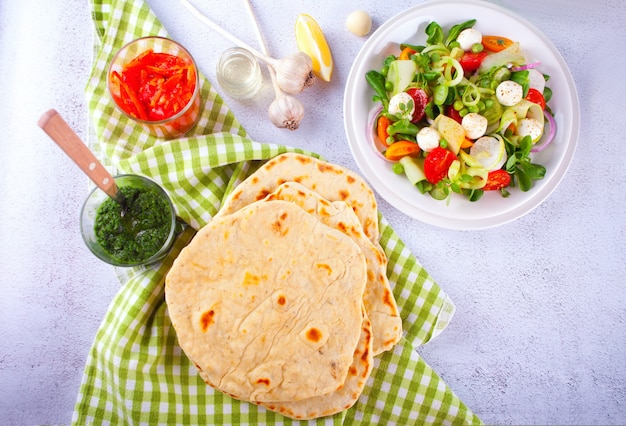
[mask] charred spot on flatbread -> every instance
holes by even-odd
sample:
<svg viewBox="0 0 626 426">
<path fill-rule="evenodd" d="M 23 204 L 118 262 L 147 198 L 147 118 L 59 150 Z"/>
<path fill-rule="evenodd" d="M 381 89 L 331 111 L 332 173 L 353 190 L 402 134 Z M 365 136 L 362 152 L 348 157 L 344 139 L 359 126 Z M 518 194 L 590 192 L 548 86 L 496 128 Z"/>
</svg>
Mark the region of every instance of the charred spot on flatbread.
<svg viewBox="0 0 626 426">
<path fill-rule="evenodd" d="M 205 312 L 204 312 L 200 318 L 200 327 L 203 332 L 206 332 L 211 324 L 213 323 L 213 319 L 216 312 L 212 309 Z"/>
</svg>

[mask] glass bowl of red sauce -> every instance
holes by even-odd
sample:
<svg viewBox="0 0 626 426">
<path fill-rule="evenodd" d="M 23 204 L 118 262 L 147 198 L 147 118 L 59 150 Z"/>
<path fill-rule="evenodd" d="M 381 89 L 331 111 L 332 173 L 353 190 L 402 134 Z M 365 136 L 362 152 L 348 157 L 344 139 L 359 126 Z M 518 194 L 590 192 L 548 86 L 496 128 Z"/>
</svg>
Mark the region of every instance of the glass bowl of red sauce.
<svg viewBox="0 0 626 426">
<path fill-rule="evenodd" d="M 195 125 L 200 115 L 201 102 L 199 77 L 196 64 L 190 53 L 182 46 L 171 39 L 155 36 L 150 36 L 137 39 L 123 46 L 110 63 L 107 78 L 108 90 L 117 107 L 122 113 L 136 122 L 154 136 L 167 139 L 175 138 L 183 135 Z"/>
</svg>

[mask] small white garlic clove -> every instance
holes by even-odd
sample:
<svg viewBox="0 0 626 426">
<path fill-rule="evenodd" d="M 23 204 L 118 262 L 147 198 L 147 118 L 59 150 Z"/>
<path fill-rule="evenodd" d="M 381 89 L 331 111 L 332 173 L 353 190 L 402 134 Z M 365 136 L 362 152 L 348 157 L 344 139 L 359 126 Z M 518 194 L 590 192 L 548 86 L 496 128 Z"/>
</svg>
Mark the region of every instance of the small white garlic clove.
<svg viewBox="0 0 626 426">
<path fill-rule="evenodd" d="M 272 64 L 276 72 L 277 83 L 284 92 L 291 94 L 299 94 L 306 88 L 315 85 L 315 77 L 312 71 L 312 60 L 306 53 L 299 51 L 276 61 Z"/>
<path fill-rule="evenodd" d="M 280 95 L 270 105 L 268 112 L 269 118 L 276 127 L 281 128 L 286 128 L 293 131 L 297 129 L 304 115 L 304 105 L 297 99 L 288 95 Z"/>
<path fill-rule="evenodd" d="M 358 36 L 364 36 L 368 34 L 371 30 L 372 26 L 372 20 L 370 16 L 366 11 L 362 10 L 356 10 L 348 15 L 346 22 L 346 25 L 349 31 Z"/>
</svg>

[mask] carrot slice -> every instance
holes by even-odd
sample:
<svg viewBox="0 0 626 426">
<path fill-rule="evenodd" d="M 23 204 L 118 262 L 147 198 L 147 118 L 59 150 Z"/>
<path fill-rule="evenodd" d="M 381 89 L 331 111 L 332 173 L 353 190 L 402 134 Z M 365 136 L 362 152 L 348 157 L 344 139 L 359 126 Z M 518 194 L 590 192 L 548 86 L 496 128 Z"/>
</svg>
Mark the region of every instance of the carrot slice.
<svg viewBox="0 0 626 426">
<path fill-rule="evenodd" d="M 400 54 L 398 59 L 403 60 L 409 60 L 411 55 L 416 53 L 416 51 L 408 47 L 405 47 Z"/>
<path fill-rule="evenodd" d="M 466 137 L 462 143 L 461 142 L 460 148 L 463 149 L 472 147 L 474 144 L 474 142 L 467 138 Z"/>
<path fill-rule="evenodd" d="M 386 146 L 390 146 L 386 139 L 389 137 L 388 128 L 391 123 L 390 119 L 383 115 L 381 115 L 377 121 L 377 135 L 381 143 Z"/>
</svg>

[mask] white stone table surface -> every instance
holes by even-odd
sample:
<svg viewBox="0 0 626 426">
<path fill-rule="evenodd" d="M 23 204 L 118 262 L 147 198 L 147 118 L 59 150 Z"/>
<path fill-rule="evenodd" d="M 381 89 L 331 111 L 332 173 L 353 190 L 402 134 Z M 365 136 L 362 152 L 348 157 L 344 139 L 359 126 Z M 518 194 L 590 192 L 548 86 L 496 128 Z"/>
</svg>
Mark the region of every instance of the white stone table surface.
<svg viewBox="0 0 626 426">
<path fill-rule="evenodd" d="M 418 351 L 475 413 L 487 424 L 626 424 L 626 20 L 626 3 L 620 0 L 583 1 L 497 0 L 493 2 L 526 18 L 552 40 L 568 64 L 578 90 L 581 109 L 580 137 L 573 162 L 560 185 L 544 203 L 521 219 L 498 227 L 479 231 L 456 231 L 430 226 L 410 218 L 379 198 L 380 210 L 423 265 L 457 305 L 456 315 L 444 333 Z M 108 305 L 120 286 L 112 268 L 96 259 L 82 243 L 77 214 L 91 184 L 37 126 L 37 119 L 49 108 L 57 108 L 84 139 L 89 138 L 89 119 L 83 92 L 91 66 L 93 31 L 88 0 L 1 0 L 0 5 L 0 119 L 3 136 L 0 145 L 0 405 L 1 425 L 69 424 L 88 351 Z M 300 97 L 308 111 L 297 132 L 275 129 L 265 117 L 272 94 L 265 69 L 265 88 L 255 100 L 242 102 L 224 97 L 252 138 L 262 142 L 277 142 L 316 151 L 332 161 L 358 171 L 344 134 L 342 108 L 343 92 L 350 67 L 365 39 L 353 36 L 344 27 L 345 18 L 352 10 L 365 9 L 372 15 L 375 28 L 420 0 L 390 0 L 383 2 L 317 0 L 253 0 L 271 51 L 278 57 L 294 51 L 293 24 L 299 12 L 314 15 L 326 33 L 336 61 L 333 83 L 320 85 Z M 193 19 L 176 0 L 148 1 L 171 35 L 191 49 L 203 72 L 214 84 L 216 57 L 231 44 Z M 205 1 L 213 3 L 212 17 L 252 44 L 256 42 L 245 11 L 239 2 Z"/>
</svg>

